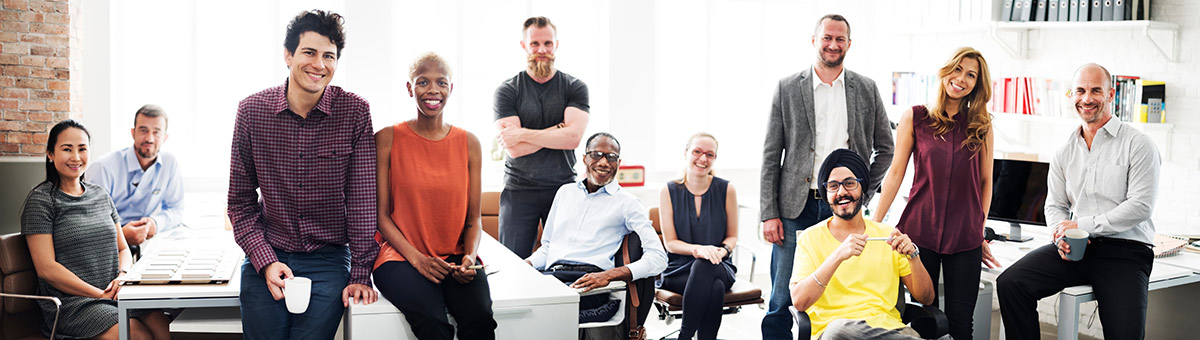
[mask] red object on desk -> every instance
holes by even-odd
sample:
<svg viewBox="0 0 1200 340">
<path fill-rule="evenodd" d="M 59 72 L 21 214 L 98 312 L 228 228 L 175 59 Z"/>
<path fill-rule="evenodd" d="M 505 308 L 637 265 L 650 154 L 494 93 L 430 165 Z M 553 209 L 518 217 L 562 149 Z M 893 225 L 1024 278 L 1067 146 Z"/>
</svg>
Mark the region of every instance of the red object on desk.
<svg viewBox="0 0 1200 340">
<path fill-rule="evenodd" d="M 622 187 L 644 186 L 645 180 L 645 170 L 644 166 L 638 165 L 632 165 L 628 166 L 620 166 L 618 170 L 616 179 Z"/>
</svg>

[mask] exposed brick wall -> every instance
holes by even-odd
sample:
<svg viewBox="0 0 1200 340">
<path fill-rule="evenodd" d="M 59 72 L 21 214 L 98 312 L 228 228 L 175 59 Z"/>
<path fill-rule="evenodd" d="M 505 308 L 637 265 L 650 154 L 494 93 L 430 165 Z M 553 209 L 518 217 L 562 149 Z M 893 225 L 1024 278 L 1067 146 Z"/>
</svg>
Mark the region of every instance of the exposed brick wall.
<svg viewBox="0 0 1200 340">
<path fill-rule="evenodd" d="M 0 9 L 0 135 L 0 156 L 27 156 L 38 155 L 44 152 L 47 132 L 53 123 L 70 117 L 71 101 L 69 31 L 71 22 L 68 1 L 16 0 L 3 0 Z"/>
</svg>

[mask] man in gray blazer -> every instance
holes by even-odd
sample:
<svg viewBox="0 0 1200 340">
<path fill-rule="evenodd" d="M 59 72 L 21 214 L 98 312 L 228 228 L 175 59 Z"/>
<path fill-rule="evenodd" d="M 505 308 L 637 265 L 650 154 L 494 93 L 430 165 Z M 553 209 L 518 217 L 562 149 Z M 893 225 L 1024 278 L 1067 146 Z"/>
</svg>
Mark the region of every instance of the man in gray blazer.
<svg viewBox="0 0 1200 340">
<path fill-rule="evenodd" d="M 772 289 L 768 312 L 762 322 L 763 339 L 792 339 L 791 326 L 793 322 L 787 307 L 792 304 L 788 287 L 796 244 L 797 232 L 831 216 L 830 207 L 819 198 L 817 174 L 820 163 L 832 150 L 847 148 L 870 160 L 870 187 L 863 193 L 874 193 L 891 162 L 893 151 L 893 139 L 889 120 L 875 84 L 871 79 L 845 69 L 842 63 L 851 44 L 849 23 L 841 15 L 829 14 L 819 20 L 811 40 L 818 53 L 818 60 L 811 68 L 782 79 L 775 92 L 764 149 L 760 197 L 760 207 L 764 238 L 773 244 L 771 264 Z M 860 199 L 869 202 L 869 195 L 864 194 Z"/>
</svg>

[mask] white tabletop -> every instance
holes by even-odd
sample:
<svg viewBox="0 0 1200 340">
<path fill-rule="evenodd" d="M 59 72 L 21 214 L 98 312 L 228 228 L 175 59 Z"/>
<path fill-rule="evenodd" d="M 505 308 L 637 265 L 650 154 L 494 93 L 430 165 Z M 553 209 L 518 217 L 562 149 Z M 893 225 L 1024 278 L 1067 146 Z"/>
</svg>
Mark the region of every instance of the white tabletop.
<svg viewBox="0 0 1200 340">
<path fill-rule="evenodd" d="M 489 273 L 488 280 L 493 308 L 503 308 L 566 303 L 578 304 L 578 294 L 555 278 L 541 274 L 486 233 L 481 236 L 480 247 L 478 252 L 482 263 L 488 266 L 485 270 Z M 349 309 L 350 314 L 383 314 L 398 313 L 397 309 L 381 295 L 376 303 L 369 305 L 360 305 L 352 304 Z"/>
<path fill-rule="evenodd" d="M 1193 253 L 1185 250 L 1176 255 L 1168 257 L 1156 259 L 1155 262 L 1156 268 L 1158 264 L 1163 263 L 1179 267 L 1185 268 L 1197 273 L 1200 273 L 1200 254 Z"/>
</svg>

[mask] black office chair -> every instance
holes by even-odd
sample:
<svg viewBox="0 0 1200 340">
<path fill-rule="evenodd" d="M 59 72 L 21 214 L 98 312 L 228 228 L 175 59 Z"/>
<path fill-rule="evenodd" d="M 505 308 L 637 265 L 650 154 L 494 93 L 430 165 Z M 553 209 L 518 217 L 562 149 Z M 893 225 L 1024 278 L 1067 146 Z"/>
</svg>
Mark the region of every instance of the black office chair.
<svg viewBox="0 0 1200 340">
<path fill-rule="evenodd" d="M 936 339 L 948 334 L 948 321 L 944 312 L 933 306 L 926 306 L 915 303 L 905 303 L 906 290 L 901 283 L 897 307 L 901 314 L 902 322 L 915 330 L 925 339 Z M 798 340 L 811 339 L 811 323 L 808 314 L 798 310 L 794 307 L 789 307 L 798 328 Z"/>
</svg>

